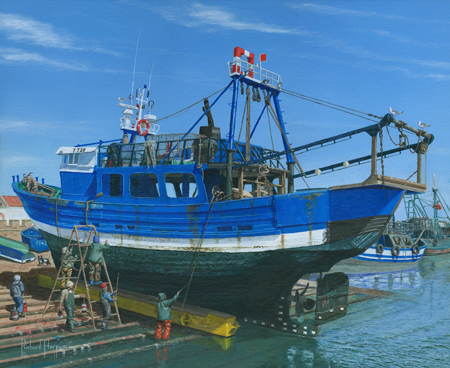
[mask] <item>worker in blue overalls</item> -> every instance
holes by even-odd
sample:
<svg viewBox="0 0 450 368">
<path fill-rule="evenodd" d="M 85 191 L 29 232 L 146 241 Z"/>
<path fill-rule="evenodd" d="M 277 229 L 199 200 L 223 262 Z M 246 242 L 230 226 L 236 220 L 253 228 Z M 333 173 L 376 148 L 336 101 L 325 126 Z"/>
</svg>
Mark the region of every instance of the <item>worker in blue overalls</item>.
<svg viewBox="0 0 450 368">
<path fill-rule="evenodd" d="M 103 330 L 107 330 L 108 329 L 107 325 L 110 319 L 111 315 L 111 307 L 110 302 L 116 301 L 115 300 L 115 298 L 114 293 L 111 293 L 107 292 L 107 288 L 108 284 L 105 282 L 100 285 L 102 290 L 101 289 L 100 296 L 101 306 L 103 314 L 103 320 L 101 329 Z"/>
</svg>

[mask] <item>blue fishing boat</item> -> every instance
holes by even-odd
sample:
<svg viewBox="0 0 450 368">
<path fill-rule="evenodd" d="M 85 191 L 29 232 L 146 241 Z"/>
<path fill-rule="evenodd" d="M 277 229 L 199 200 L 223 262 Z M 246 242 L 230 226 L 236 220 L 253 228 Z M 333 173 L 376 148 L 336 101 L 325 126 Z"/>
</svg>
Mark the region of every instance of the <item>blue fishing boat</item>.
<svg viewBox="0 0 450 368">
<path fill-rule="evenodd" d="M 404 200 L 407 217 L 407 223 L 403 224 L 408 230 L 413 239 L 417 239 L 421 245 L 426 246 L 425 256 L 429 256 L 450 253 L 450 209 L 445 200 L 440 193 L 436 185 L 435 177 L 433 174 L 433 197 L 432 201 L 426 199 L 416 193 L 412 193 L 405 196 Z M 428 212 L 431 208 L 433 215 L 429 216 Z"/>
<path fill-rule="evenodd" d="M 33 227 L 31 227 L 21 232 L 22 242 L 28 245 L 31 250 L 41 253 L 49 250 L 47 243 L 44 238 L 40 233 L 38 230 Z"/>
<path fill-rule="evenodd" d="M 420 239 L 413 240 L 408 227 L 405 227 L 405 222 L 399 221 L 395 221 L 394 216 L 388 224 L 382 236 L 372 245 L 362 253 L 354 258 L 355 260 L 374 262 L 393 263 L 409 263 L 419 261 L 424 254 L 427 248 L 426 244 L 420 243 Z"/>
<path fill-rule="evenodd" d="M 205 98 L 202 116 L 184 134 L 159 134 L 158 120 L 152 113 L 153 104 L 145 86 L 117 103 L 123 110 L 120 126 L 123 136 L 119 140 L 58 148 L 56 154 L 62 157 L 60 169 L 61 187 L 27 185 L 23 180 L 12 184 L 26 211 L 46 240 L 57 266 L 74 226 L 95 225 L 102 241 L 108 240 L 112 248 L 104 254 L 111 277 L 120 272 L 121 287 L 155 295 L 162 290 L 170 296 L 187 283 L 186 302 L 241 316 L 259 316 L 266 319 L 289 315 L 290 302 L 287 298 L 296 282 L 305 274 L 328 271 L 335 263 L 362 253 L 378 239 L 406 192 L 425 192 L 426 185 L 377 174 L 376 162 L 391 152 L 377 152 L 377 136 L 389 124 L 409 128 L 405 123 L 401 124 L 389 113 L 372 125 L 298 147 L 292 147 L 286 138 L 287 134 L 278 97 L 283 91 L 281 77 L 254 63 L 254 54 L 237 47 L 228 68 L 231 81 L 211 104 Z M 322 172 L 366 160 L 373 162 L 370 177 L 362 183 L 295 190 L 294 178 L 306 178 L 318 170 L 304 171 L 294 154 L 361 133 L 366 133 L 372 136 L 372 155 L 347 162 L 320 168 Z M 276 151 L 251 143 L 254 131 L 262 125 L 265 112 L 279 131 L 284 150 Z M 231 96 L 231 112 L 227 119 L 228 132 L 224 139 L 214 121 L 211 109 L 227 91 Z M 243 142 L 235 135 L 239 92 L 244 95 L 245 137 Z M 419 155 L 433 139 L 433 135 L 422 132 L 422 143 L 396 149 L 412 149 Z M 263 101 L 259 119 L 250 120 L 250 104 Z M 209 125 L 200 127 L 199 135 L 192 132 L 204 116 Z M 364 202 L 364 206 L 352 205 Z"/>
<path fill-rule="evenodd" d="M 387 234 L 383 234 L 374 245 L 370 246 L 367 250 L 354 258 L 358 260 L 365 261 L 391 263 L 410 263 L 419 261 L 424 254 L 427 247 L 424 245 L 418 246 L 413 240 L 409 234 L 389 233 Z"/>
</svg>

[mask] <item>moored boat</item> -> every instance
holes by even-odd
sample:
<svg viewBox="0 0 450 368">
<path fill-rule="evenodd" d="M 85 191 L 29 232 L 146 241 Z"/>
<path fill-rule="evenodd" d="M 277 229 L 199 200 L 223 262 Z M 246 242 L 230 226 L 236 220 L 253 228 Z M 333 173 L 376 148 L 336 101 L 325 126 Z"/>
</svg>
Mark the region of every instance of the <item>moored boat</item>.
<svg viewBox="0 0 450 368">
<path fill-rule="evenodd" d="M 413 239 L 420 241 L 421 246 L 426 246 L 425 256 L 429 256 L 450 253 L 450 209 L 436 186 L 435 178 L 433 174 L 433 198 L 432 202 L 426 200 L 417 194 L 410 194 L 406 196 L 404 200 L 407 214 L 407 222 L 404 226 L 408 226 L 409 232 Z M 433 216 L 429 216 L 427 210 L 433 210 Z"/>
<path fill-rule="evenodd" d="M 426 185 L 376 174 L 377 135 L 384 126 L 397 122 L 392 114 L 385 115 L 379 123 L 329 139 L 330 141 L 364 132 L 372 135 L 372 173 L 363 183 L 316 189 L 310 188 L 294 191 L 294 178 L 306 175 L 295 157 L 296 151 L 323 144 L 324 140 L 300 147 L 292 148 L 286 138 L 286 130 L 278 97 L 282 90 L 281 77 L 254 64 L 254 55 L 236 47 L 233 62 L 228 65 L 232 80 L 211 105 L 206 101 L 201 118 L 184 134 L 156 135 L 159 129 L 146 86 L 136 93 L 137 106 L 121 98 L 118 106 L 124 108 L 121 123 L 123 137 L 117 141 L 58 148 L 57 154 L 63 156 L 60 170 L 61 188 L 48 186 L 29 191 L 24 182 L 13 182 L 13 188 L 23 203 L 26 211 L 46 240 L 58 268 L 62 247 L 66 246 L 74 225 L 95 225 L 102 241 L 108 240 L 112 248 L 104 254 L 111 277 L 120 272 L 121 287 L 153 294 L 163 291 L 169 295 L 188 282 L 187 302 L 241 316 L 278 317 L 280 312 L 288 316 L 290 303 L 284 296 L 289 295 L 294 284 L 305 274 L 327 271 L 340 260 L 356 256 L 371 246 L 381 234 L 406 192 L 425 192 Z M 280 153 L 251 143 L 250 139 L 266 110 L 279 130 L 284 149 Z M 211 109 L 222 95 L 230 89 L 232 94 L 228 136 L 223 140 L 219 128 L 214 125 Z M 239 89 L 243 94 L 246 89 L 247 131 L 245 143 L 234 137 Z M 251 127 L 250 102 L 261 100 L 260 91 L 264 96 L 264 105 L 257 121 Z M 191 132 L 205 115 L 209 125 L 201 127 L 198 135 Z M 422 133 L 425 144 L 431 143 L 434 136 Z M 364 202 L 365 206 L 351 206 L 356 202 Z M 144 143 L 138 143 L 137 138 L 145 138 Z M 300 174 L 293 174 L 296 165 Z M 146 105 L 150 111 L 144 114 Z"/>
<path fill-rule="evenodd" d="M 362 253 L 354 258 L 357 260 L 364 261 L 390 263 L 409 263 L 419 261 L 426 251 L 426 244 L 421 244 L 419 239 L 413 240 L 410 234 L 408 225 L 403 222 L 391 219 L 387 225 L 383 235 L 372 245 Z"/>
</svg>

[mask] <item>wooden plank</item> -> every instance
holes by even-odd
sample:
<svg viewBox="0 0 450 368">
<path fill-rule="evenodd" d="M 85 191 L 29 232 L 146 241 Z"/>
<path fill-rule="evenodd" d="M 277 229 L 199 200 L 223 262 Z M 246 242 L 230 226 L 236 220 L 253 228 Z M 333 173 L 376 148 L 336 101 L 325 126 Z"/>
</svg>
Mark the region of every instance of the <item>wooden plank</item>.
<svg viewBox="0 0 450 368">
<path fill-rule="evenodd" d="M 37 323 L 29 325 L 23 325 L 21 329 L 17 329 L 12 327 L 3 329 L 0 330 L 0 339 L 7 339 L 19 336 L 33 335 L 38 333 L 56 330 L 65 328 L 65 320 L 61 320 L 64 322 L 60 323 L 51 322 L 44 324 L 37 324 Z M 85 320 L 74 319 L 74 326 L 77 327 L 87 324 L 89 324 L 89 322 Z"/>
<path fill-rule="evenodd" d="M 80 331 L 75 333 L 60 335 L 62 336 L 50 336 L 44 340 L 51 342 L 54 341 L 60 341 L 66 339 L 71 339 L 78 336 L 88 337 L 94 335 L 102 334 L 105 332 L 100 330 L 94 330 L 90 329 L 88 330 Z M 10 343 L 6 345 L 0 345 L 0 350 L 15 347 L 21 347 L 23 336 L 15 338 L 8 340 Z M 134 327 L 138 327 L 140 323 L 134 322 L 126 324 L 118 325 L 109 327 L 108 331 L 114 331 L 130 329 Z M 29 343 L 37 342 L 44 337 L 40 334 L 32 338 L 28 338 L 27 341 Z"/>
<path fill-rule="evenodd" d="M 371 295 L 385 297 L 395 297 L 398 295 L 394 292 L 391 292 L 382 290 L 370 289 L 355 287 L 351 287 L 350 285 L 349 290 L 357 293 L 358 293 Z"/>
<path fill-rule="evenodd" d="M 95 347 L 102 348 L 108 345 L 116 343 L 123 341 L 129 341 L 137 339 L 145 339 L 146 334 L 140 334 L 127 336 L 114 338 L 102 341 L 89 344 L 82 344 L 78 345 L 70 346 L 65 349 L 55 349 L 46 351 L 36 354 L 21 356 L 14 358 L 0 360 L 0 365 L 8 363 L 9 364 L 16 363 L 24 363 L 30 360 L 36 359 L 50 355 L 60 353 L 64 355 L 69 352 L 74 351 L 85 349 L 85 348 L 90 350 Z"/>
<path fill-rule="evenodd" d="M 172 340 L 164 341 L 143 346 L 138 348 L 126 349 L 111 353 L 96 356 L 72 362 L 66 362 L 57 365 L 53 365 L 52 368 L 60 368 L 80 366 L 87 366 L 94 362 L 102 361 L 110 358 L 117 357 L 124 355 L 138 353 L 156 349 L 165 346 L 172 345 L 197 339 L 202 336 L 192 335 L 190 336 L 181 338 L 177 338 Z"/>
<path fill-rule="evenodd" d="M 0 302 L 5 302 L 9 301 L 10 302 L 14 302 L 12 297 L 9 296 L 8 298 L 3 298 L 0 294 Z M 30 299 L 33 297 L 30 295 L 26 295 L 21 297 L 23 298 L 21 299 Z"/>
</svg>

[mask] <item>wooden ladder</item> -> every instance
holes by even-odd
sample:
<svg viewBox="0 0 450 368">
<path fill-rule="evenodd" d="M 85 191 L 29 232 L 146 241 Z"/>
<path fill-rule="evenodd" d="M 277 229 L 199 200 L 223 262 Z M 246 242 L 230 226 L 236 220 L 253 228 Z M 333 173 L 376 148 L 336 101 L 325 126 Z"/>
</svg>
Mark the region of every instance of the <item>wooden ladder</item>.
<svg viewBox="0 0 450 368">
<path fill-rule="evenodd" d="M 43 310 L 42 315 L 44 316 L 48 309 L 58 281 L 76 279 L 73 289 L 75 294 L 79 279 L 82 274 L 86 292 L 85 298 L 87 299 L 93 329 L 96 330 L 94 316 L 92 308 L 92 305 L 89 288 L 90 284 L 86 278 L 86 274 L 84 268 L 84 261 L 91 243 L 92 235 L 99 236 L 94 225 L 77 225 L 73 227 L 66 251 L 62 257 L 60 266 L 52 287 L 51 293 Z M 76 245 L 77 246 L 80 259 L 75 260 L 74 262 L 80 262 L 80 267 L 78 271 L 77 277 L 60 277 L 66 255 L 71 251 L 71 247 Z M 88 239 L 86 243 L 80 243 L 78 232 L 78 228 L 90 228 Z M 102 256 L 102 261 L 103 265 L 111 292 L 113 292 L 113 288 L 109 276 L 104 258 Z M 121 321 L 116 299 L 114 301 L 114 305 L 116 309 L 116 313 L 110 315 L 118 317 L 117 318 L 120 325 Z M 75 234 L 76 244 L 72 244 L 72 241 Z M 84 248 L 84 252 L 82 252 L 82 248 Z M 56 291 L 62 290 L 60 289 Z"/>
</svg>

